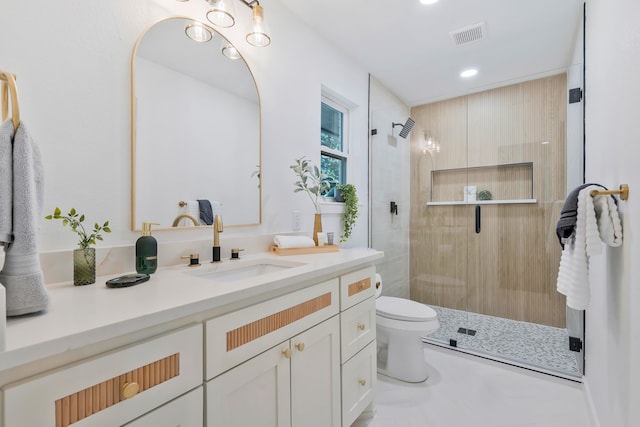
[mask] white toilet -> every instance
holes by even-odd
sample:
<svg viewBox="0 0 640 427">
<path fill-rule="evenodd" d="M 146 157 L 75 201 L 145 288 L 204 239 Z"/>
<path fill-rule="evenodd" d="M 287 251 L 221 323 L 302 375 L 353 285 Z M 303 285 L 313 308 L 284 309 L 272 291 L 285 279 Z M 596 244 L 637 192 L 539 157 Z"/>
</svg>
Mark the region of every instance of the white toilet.
<svg viewBox="0 0 640 427">
<path fill-rule="evenodd" d="M 403 381 L 415 383 L 424 381 L 428 378 L 426 363 L 424 358 L 423 345 L 421 337 L 435 332 L 440 326 L 436 313 L 431 307 L 408 299 L 384 296 L 380 296 L 381 292 L 381 281 L 378 276 L 376 283 L 376 312 L 378 372 L 387 376 Z"/>
</svg>

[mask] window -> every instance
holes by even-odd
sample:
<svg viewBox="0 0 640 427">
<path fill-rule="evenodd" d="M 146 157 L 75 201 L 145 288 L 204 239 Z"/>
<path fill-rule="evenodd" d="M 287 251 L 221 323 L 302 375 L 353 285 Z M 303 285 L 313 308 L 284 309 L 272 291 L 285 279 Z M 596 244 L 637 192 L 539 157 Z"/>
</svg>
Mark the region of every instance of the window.
<svg viewBox="0 0 640 427">
<path fill-rule="evenodd" d="M 347 157 L 348 147 L 346 135 L 347 135 L 348 111 L 346 108 L 328 99 L 323 98 L 321 106 L 321 171 L 334 179 L 336 184 L 345 184 L 347 177 Z M 327 194 L 333 193 L 331 188 Z"/>
</svg>

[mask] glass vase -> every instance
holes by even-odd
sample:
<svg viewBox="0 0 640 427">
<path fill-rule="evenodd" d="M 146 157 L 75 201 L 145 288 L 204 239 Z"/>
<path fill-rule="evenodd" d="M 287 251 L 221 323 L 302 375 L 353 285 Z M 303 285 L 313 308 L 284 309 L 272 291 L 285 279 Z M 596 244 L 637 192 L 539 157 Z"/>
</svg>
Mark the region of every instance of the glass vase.
<svg viewBox="0 0 640 427">
<path fill-rule="evenodd" d="M 74 267 L 73 281 L 75 286 L 81 286 L 95 283 L 96 270 L 95 255 L 95 248 L 86 248 L 84 249 L 75 249 L 73 253 Z"/>
<path fill-rule="evenodd" d="M 316 213 L 314 219 L 314 225 L 313 236 L 312 236 L 316 246 L 318 246 L 318 232 L 322 232 L 322 219 L 321 214 Z"/>
</svg>

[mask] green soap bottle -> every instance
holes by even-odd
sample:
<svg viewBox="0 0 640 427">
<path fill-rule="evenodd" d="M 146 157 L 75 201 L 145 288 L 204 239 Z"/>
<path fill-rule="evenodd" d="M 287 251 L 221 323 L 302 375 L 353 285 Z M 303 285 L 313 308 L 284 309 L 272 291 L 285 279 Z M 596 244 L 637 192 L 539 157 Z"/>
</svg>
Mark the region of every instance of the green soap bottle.
<svg viewBox="0 0 640 427">
<path fill-rule="evenodd" d="M 140 274 L 153 274 L 157 268 L 157 241 L 151 234 L 151 225 L 158 225 L 157 223 L 147 222 L 143 222 L 143 228 L 141 237 L 138 238 L 136 242 L 135 254 L 136 258 L 136 271 Z"/>
</svg>

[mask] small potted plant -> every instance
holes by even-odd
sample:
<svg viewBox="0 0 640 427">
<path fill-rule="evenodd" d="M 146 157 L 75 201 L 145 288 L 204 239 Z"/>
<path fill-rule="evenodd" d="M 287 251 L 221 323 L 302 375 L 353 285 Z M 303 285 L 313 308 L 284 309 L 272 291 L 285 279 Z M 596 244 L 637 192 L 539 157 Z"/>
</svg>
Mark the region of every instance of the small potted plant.
<svg viewBox="0 0 640 427">
<path fill-rule="evenodd" d="M 313 239 L 317 247 L 318 244 L 317 232 L 322 232 L 322 227 L 319 198 L 330 189 L 331 185 L 335 179 L 324 173 L 303 156 L 295 160 L 295 164 L 291 165 L 290 167 L 299 179 L 294 184 L 294 193 L 300 192 L 304 191 L 308 195 L 315 207 L 315 213 Z"/>
<path fill-rule="evenodd" d="M 340 242 L 346 242 L 350 236 L 358 215 L 358 199 L 355 186 L 352 184 L 338 184 L 337 187 L 345 204 L 343 232 L 340 238 Z"/>
<path fill-rule="evenodd" d="M 58 219 L 62 220 L 62 225 L 65 226 L 69 225 L 72 231 L 76 233 L 80 238 L 78 243 L 79 248 L 74 250 L 74 285 L 78 286 L 95 283 L 95 249 L 90 246 L 95 245 L 97 240 L 103 241 L 101 232 L 110 233 L 109 221 L 104 222 L 102 226 L 96 222 L 90 235 L 88 234 L 82 223 L 85 221 L 85 215 L 77 212 L 75 208 L 71 208 L 68 214 L 62 215 L 60 208 L 56 207 L 52 215 L 46 215 L 45 219 L 49 220 Z"/>
</svg>

